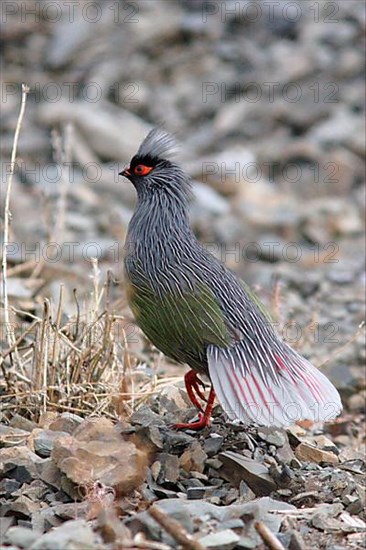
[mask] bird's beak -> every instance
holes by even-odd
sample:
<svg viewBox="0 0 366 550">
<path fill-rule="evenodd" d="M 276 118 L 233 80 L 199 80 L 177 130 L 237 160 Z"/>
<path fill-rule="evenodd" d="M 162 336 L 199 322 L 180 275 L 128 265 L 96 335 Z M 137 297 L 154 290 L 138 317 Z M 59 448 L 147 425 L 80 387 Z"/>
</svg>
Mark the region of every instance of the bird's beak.
<svg viewBox="0 0 366 550">
<path fill-rule="evenodd" d="M 130 172 L 129 168 L 127 168 L 125 169 L 120 172 L 119 171 L 119 175 L 121 175 L 125 177 L 127 177 L 131 176 L 131 172 Z"/>
</svg>

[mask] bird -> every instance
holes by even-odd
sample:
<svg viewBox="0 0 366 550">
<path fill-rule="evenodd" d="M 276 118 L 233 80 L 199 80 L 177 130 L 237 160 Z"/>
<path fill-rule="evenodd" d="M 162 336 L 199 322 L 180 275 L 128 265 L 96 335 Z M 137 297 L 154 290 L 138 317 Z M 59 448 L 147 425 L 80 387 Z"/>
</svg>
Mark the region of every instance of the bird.
<svg viewBox="0 0 366 550">
<path fill-rule="evenodd" d="M 186 389 L 191 402 L 198 410 L 198 421 L 174 424 L 176 428 L 198 430 L 210 425 L 212 410 L 216 397 L 230 422 L 240 421 L 246 425 L 285 427 L 303 419 L 322 422 L 334 419 L 343 410 L 339 392 L 326 376 L 279 337 L 266 310 L 252 290 L 198 241 L 189 220 L 189 206 L 192 196 L 192 180 L 174 159 L 177 144 L 175 137 L 159 125 L 149 132 L 128 165 L 119 174 L 132 182 L 137 194 L 137 203 L 128 227 L 125 241 L 124 274 L 127 300 L 137 324 L 149 340 L 166 356 L 191 368 L 184 376 Z M 207 400 L 204 393 L 204 375 L 210 380 L 211 388 Z"/>
</svg>

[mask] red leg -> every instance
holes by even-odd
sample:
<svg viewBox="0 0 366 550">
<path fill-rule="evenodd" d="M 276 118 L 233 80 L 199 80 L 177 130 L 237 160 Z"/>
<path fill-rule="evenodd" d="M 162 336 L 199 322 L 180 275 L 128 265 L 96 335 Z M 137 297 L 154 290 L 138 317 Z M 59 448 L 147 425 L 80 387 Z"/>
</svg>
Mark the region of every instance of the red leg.
<svg viewBox="0 0 366 550">
<path fill-rule="evenodd" d="M 198 430 L 202 429 L 210 424 L 211 415 L 216 395 L 212 386 L 211 388 L 205 411 L 203 413 L 199 412 L 199 420 L 195 422 L 191 423 L 185 423 L 175 424 L 173 428 L 180 429 L 185 429 Z"/>
<path fill-rule="evenodd" d="M 200 386 L 204 388 L 204 383 L 198 378 L 197 373 L 193 370 L 191 370 L 186 373 L 184 377 L 186 389 L 189 397 L 194 406 L 198 409 L 203 412 L 203 408 L 197 399 L 197 396 L 206 401 L 206 399 L 203 393 L 200 388 Z"/>
</svg>

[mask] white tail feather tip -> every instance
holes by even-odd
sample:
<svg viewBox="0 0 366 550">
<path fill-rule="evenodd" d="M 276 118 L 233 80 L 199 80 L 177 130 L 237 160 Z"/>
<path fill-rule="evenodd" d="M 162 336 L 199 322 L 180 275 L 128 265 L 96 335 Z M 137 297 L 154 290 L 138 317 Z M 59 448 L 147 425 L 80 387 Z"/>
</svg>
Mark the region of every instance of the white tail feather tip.
<svg viewBox="0 0 366 550">
<path fill-rule="evenodd" d="M 286 358 L 287 366 L 280 361 L 281 366 L 273 378 L 273 365 L 269 365 L 265 381 L 261 375 L 261 369 L 255 364 L 251 363 L 241 364 L 240 355 L 233 353 L 229 350 L 221 350 L 211 347 L 207 353 L 210 377 L 219 401 L 230 420 L 238 419 L 246 423 L 269 426 L 287 426 L 293 424 L 297 421 L 307 419 L 316 422 L 325 422 L 333 419 L 340 414 L 342 407 L 339 393 L 330 381 L 317 369 L 307 361 L 291 350 Z"/>
</svg>

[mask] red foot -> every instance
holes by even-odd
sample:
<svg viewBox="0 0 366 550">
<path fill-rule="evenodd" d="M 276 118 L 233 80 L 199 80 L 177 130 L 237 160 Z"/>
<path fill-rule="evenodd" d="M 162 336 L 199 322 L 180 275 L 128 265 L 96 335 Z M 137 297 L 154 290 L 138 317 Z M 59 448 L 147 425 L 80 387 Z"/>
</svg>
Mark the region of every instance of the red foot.
<svg viewBox="0 0 366 550">
<path fill-rule="evenodd" d="M 204 388 L 205 386 L 203 382 L 198 378 L 197 373 L 193 370 L 191 370 L 186 373 L 184 377 L 186 389 L 189 397 L 194 406 L 199 410 L 203 412 L 203 408 L 197 399 L 197 396 L 206 402 L 206 399 L 200 387 Z"/>
<path fill-rule="evenodd" d="M 204 428 L 210 424 L 212 409 L 213 409 L 214 401 L 216 396 L 215 392 L 213 388 L 211 388 L 209 396 L 207 401 L 207 405 L 205 410 L 203 413 L 199 413 L 199 420 L 195 422 L 191 423 L 179 423 L 174 425 L 174 429 L 184 429 L 199 430 Z"/>
</svg>

